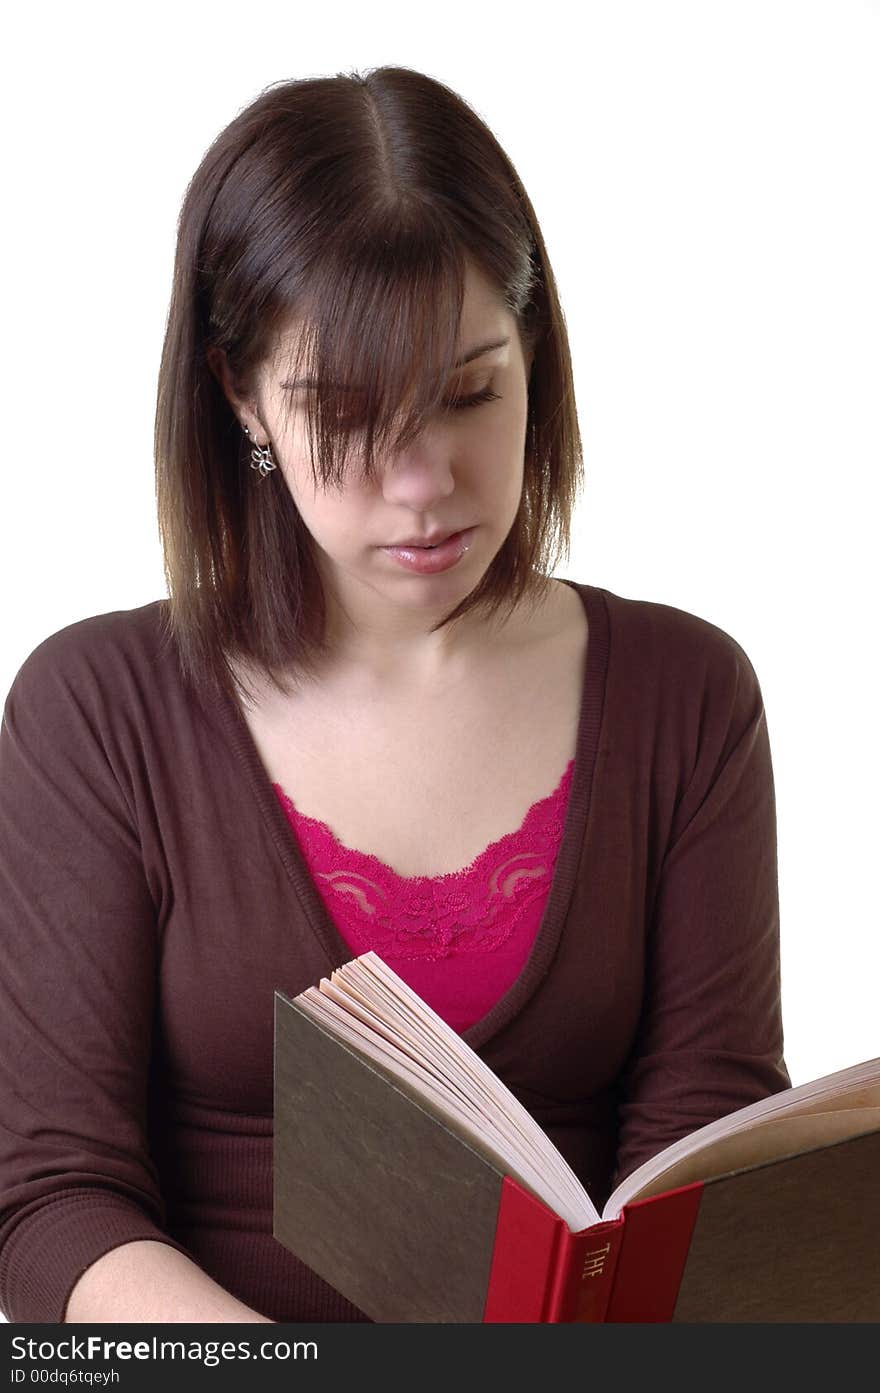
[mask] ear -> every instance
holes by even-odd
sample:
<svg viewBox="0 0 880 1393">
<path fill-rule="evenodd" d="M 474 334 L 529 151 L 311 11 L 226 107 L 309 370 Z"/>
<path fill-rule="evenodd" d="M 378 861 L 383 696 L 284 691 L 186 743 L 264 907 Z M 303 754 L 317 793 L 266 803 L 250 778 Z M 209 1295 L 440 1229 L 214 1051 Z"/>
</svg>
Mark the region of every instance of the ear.
<svg viewBox="0 0 880 1393">
<path fill-rule="evenodd" d="M 206 351 L 206 358 L 213 374 L 221 386 L 234 411 L 238 414 L 243 402 L 236 390 L 224 351 L 215 346 L 210 346 Z"/>
<path fill-rule="evenodd" d="M 232 376 L 225 353 L 217 346 L 210 346 L 206 351 L 206 358 L 212 373 L 219 383 L 232 409 L 242 426 L 248 426 L 252 433 L 262 429 L 251 403 L 237 388 Z"/>
</svg>

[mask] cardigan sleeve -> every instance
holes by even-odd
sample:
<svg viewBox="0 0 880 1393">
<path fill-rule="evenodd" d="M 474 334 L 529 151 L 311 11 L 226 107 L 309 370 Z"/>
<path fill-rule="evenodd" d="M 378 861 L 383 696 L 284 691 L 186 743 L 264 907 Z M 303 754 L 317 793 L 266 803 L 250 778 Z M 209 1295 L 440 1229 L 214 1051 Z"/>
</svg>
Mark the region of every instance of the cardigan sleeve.
<svg viewBox="0 0 880 1393">
<path fill-rule="evenodd" d="M 735 641 L 718 629 L 701 656 L 703 677 L 696 716 L 695 760 L 674 814 L 646 927 L 646 972 L 639 1030 L 619 1084 L 618 1141 L 614 1186 L 655 1153 L 707 1123 L 792 1085 L 783 1057 L 775 793 L 766 715 L 759 683 L 749 658 Z"/>
<path fill-rule="evenodd" d="M 144 873 L 134 812 L 121 782 L 112 731 L 124 703 L 112 701 L 114 657 L 73 639 L 74 625 L 42 643 L 23 664 L 8 695 L 0 728 L 0 1306 L 11 1322 L 62 1322 L 69 1293 L 81 1273 L 103 1254 L 128 1241 L 151 1238 L 187 1252 L 163 1231 L 163 1202 L 148 1145 L 148 1087 L 157 962 L 156 912 Z"/>
</svg>

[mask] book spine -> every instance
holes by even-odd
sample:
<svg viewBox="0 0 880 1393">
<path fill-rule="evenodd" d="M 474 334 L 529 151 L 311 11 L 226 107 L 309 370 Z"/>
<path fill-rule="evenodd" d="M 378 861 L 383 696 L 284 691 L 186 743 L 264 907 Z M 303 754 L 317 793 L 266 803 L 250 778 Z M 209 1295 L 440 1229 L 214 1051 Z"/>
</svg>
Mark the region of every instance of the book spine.
<svg viewBox="0 0 880 1393">
<path fill-rule="evenodd" d="M 566 1230 L 561 1239 L 555 1279 L 550 1295 L 546 1320 L 552 1322 L 600 1323 L 605 1321 L 622 1241 L 623 1219 L 618 1219 L 598 1223 L 577 1233 Z"/>
<path fill-rule="evenodd" d="M 621 1240 L 623 1219 L 601 1222 L 575 1234 L 557 1214 L 509 1176 L 502 1177 L 495 1236 L 483 1318 L 484 1322 L 560 1323 L 604 1320 Z"/>
</svg>

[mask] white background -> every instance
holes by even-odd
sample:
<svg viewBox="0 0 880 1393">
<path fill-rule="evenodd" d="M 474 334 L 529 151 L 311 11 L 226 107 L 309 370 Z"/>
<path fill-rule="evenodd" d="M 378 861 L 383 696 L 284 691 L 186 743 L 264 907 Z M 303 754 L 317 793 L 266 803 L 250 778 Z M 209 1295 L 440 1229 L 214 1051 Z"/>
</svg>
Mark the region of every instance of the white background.
<svg viewBox="0 0 880 1393">
<path fill-rule="evenodd" d="M 13 20 L 2 102 L 6 144 L 4 440 L 0 690 L 5 694 L 23 659 L 46 636 L 83 616 L 141 605 L 166 594 L 155 516 L 151 449 L 155 383 L 170 286 L 176 218 L 186 184 L 215 134 L 269 82 L 395 63 L 421 69 L 454 87 L 492 127 L 523 179 L 542 225 L 570 332 L 587 471 L 571 556 L 559 574 L 699 614 L 733 635 L 751 657 L 764 694 L 776 781 L 786 1057 L 794 1084 L 880 1054 L 878 917 L 877 516 L 880 287 L 880 6 L 860 0 L 737 0 L 733 3 L 440 4 L 432 7 L 338 4 L 319 8 L 252 0 L 247 4 L 158 4 L 140 12 L 98 4 L 50 5 Z"/>
</svg>

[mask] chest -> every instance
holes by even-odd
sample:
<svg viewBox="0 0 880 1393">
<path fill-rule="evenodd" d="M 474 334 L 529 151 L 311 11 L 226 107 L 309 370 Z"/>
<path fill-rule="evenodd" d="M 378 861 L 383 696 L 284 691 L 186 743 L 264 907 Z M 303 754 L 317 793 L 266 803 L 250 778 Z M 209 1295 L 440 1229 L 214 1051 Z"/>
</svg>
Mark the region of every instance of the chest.
<svg viewBox="0 0 880 1393">
<path fill-rule="evenodd" d="M 242 711 L 269 780 L 279 785 L 300 813 L 326 823 L 341 843 L 378 858 L 402 876 L 447 874 L 471 863 L 490 843 L 519 828 L 533 803 L 553 793 L 576 751 L 587 647 L 586 623 L 582 611 L 545 642 L 490 663 L 476 676 L 436 691 L 352 689 L 270 701 Z"/>
</svg>

